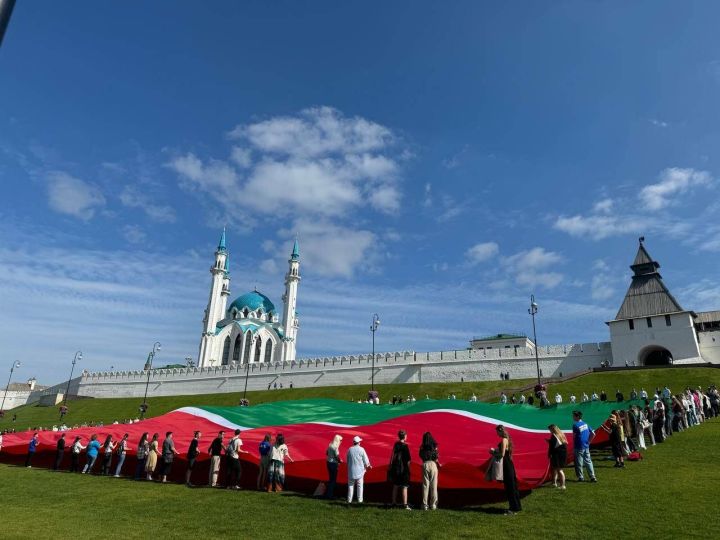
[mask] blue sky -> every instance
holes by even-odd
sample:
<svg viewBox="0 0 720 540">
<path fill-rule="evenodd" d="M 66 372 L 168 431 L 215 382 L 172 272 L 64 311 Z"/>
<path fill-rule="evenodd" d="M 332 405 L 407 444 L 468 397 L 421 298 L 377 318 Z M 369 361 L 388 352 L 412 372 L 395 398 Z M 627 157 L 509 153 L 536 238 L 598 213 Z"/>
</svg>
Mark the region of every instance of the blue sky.
<svg viewBox="0 0 720 540">
<path fill-rule="evenodd" d="M 16 358 L 24 363 L 20 377 L 34 375 L 46 384 L 63 379 L 76 349 L 84 350 L 83 368 L 92 370 L 140 368 L 154 340 L 163 342 L 159 364 L 195 357 L 209 284 L 208 270 L 221 228 L 228 228 L 233 293 L 239 295 L 256 286 L 279 304 L 286 261 L 296 232 L 302 245 L 299 356 L 368 351 L 372 312 L 382 315 L 377 349 L 428 351 L 466 347 L 472 335 L 531 330 L 527 307 L 531 292 L 539 301 L 539 343 L 601 342 L 627 288 L 638 236 L 645 234 L 649 252 L 660 261 L 665 281 L 686 309 L 720 309 L 718 200 L 720 88 L 720 6 L 706 2 L 554 2 L 455 2 L 445 5 L 434 2 L 154 2 L 146 4 L 36 1 L 17 5 L 0 54 L 0 345 L 8 365 Z"/>
</svg>

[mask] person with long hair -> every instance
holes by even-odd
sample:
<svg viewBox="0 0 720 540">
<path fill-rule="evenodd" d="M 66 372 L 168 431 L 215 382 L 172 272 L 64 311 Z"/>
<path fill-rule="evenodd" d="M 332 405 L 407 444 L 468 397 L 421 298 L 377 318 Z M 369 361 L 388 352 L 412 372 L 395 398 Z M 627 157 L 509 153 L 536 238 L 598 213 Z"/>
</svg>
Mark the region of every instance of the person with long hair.
<svg viewBox="0 0 720 540">
<path fill-rule="evenodd" d="M 567 462 L 567 440 L 565 435 L 556 424 L 552 424 L 548 426 L 551 436 L 547 443 L 549 443 L 548 456 L 550 460 L 551 473 L 554 487 L 562 489 L 566 489 L 565 475 L 563 469 Z M 561 483 L 558 486 L 558 477 Z"/>
<path fill-rule="evenodd" d="M 71 461 L 70 472 L 79 472 L 79 458 L 81 451 L 86 448 L 82 445 L 80 436 L 76 436 L 74 441 L 71 447 Z"/>
<path fill-rule="evenodd" d="M 101 476 L 110 475 L 111 473 L 112 455 L 116 445 L 113 441 L 112 435 L 108 435 L 103 445 L 103 460 L 101 466 Z"/>
<path fill-rule="evenodd" d="M 343 438 L 340 434 L 336 434 L 326 450 L 326 462 L 329 478 L 325 495 L 325 499 L 333 499 L 337 480 L 337 476 L 339 465 L 342 462 L 339 451 L 341 442 Z"/>
<path fill-rule="evenodd" d="M 263 489 L 266 483 L 267 476 L 271 458 L 272 446 L 270 433 L 265 433 L 263 440 L 258 447 L 260 459 L 259 464 L 259 469 L 256 486 L 258 490 Z"/>
<path fill-rule="evenodd" d="M 119 478 L 121 473 L 124 462 L 126 458 L 128 443 L 129 434 L 125 433 L 122 439 L 117 445 L 116 452 L 118 456 L 118 460 L 115 471 L 114 477 Z"/>
<path fill-rule="evenodd" d="M 518 488 L 515 468 L 512 460 L 513 446 L 511 437 L 505 430 L 504 425 L 498 425 L 495 430 L 500 440 L 497 448 L 492 451 L 495 456 L 502 459 L 503 479 L 506 494 L 509 504 L 509 510 L 506 511 L 507 514 L 514 514 L 522 510 Z"/>
<path fill-rule="evenodd" d="M 623 454 L 624 456 L 623 447 L 622 434 L 621 427 L 618 421 L 618 417 L 614 414 L 611 414 L 609 420 L 609 428 L 603 425 L 603 429 L 609 432 L 609 439 L 611 446 L 613 456 L 615 459 L 615 467 L 620 468 L 624 467 Z"/>
<path fill-rule="evenodd" d="M 438 480 L 439 458 L 438 445 L 429 431 L 423 434 L 422 442 L 419 451 L 419 456 L 423 463 L 422 504 L 423 510 L 431 509 L 436 511 L 438 502 L 438 493 L 437 488 Z"/>
<path fill-rule="evenodd" d="M 147 475 L 146 478 L 149 482 L 153 480 L 153 474 L 157 465 L 159 450 L 158 451 L 159 444 L 158 440 L 159 438 L 159 434 L 154 432 L 151 442 L 149 443 L 147 456 L 146 457 L 145 470 Z"/>
<path fill-rule="evenodd" d="M 293 463 L 293 460 L 289 453 L 283 434 L 279 433 L 275 439 L 275 443 L 272 448 L 271 455 L 271 460 L 268 475 L 267 492 L 275 491 L 279 492 L 283 491 L 285 482 L 285 472 L 284 461 L 286 457 Z"/>
<path fill-rule="evenodd" d="M 145 471 L 145 466 L 147 454 L 149 449 L 148 436 L 148 432 L 144 432 L 141 436 L 139 443 L 138 443 L 136 456 L 137 460 L 136 469 L 134 477 L 135 480 L 141 480 Z"/>
<path fill-rule="evenodd" d="M 403 508 L 410 510 L 407 500 L 407 493 L 410 482 L 410 465 L 411 457 L 409 448 L 407 444 L 407 433 L 403 430 L 398 431 L 398 439 L 394 444 L 388 469 L 388 478 L 391 482 L 393 486 L 392 493 L 392 506 L 397 506 L 398 492 L 400 492 Z"/>
</svg>

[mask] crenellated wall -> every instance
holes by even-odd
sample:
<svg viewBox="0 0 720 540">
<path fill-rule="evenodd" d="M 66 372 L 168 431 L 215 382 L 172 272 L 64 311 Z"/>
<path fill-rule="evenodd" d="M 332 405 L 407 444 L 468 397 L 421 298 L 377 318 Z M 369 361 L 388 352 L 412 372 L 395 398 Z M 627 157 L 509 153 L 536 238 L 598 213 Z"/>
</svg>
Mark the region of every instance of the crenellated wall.
<svg viewBox="0 0 720 540">
<path fill-rule="evenodd" d="M 372 355 L 345 355 L 338 356 L 302 359 L 292 362 L 250 364 L 249 370 L 243 365 L 206 368 L 155 370 L 150 373 L 148 395 L 155 396 L 243 392 L 247 380 L 247 390 L 260 390 L 277 385 L 300 387 L 370 384 L 372 372 Z M 376 384 L 415 382 L 477 381 L 499 379 L 502 373 L 509 373 L 512 379 L 534 377 L 536 373 L 535 355 L 533 349 L 519 349 L 463 350 L 417 353 L 409 351 L 375 354 L 375 380 Z M 599 367 L 602 361 L 612 362 L 610 343 L 589 343 L 540 347 L 537 353 L 543 377 L 555 377 L 584 371 L 592 367 Z M 79 384 L 78 395 L 94 397 L 143 397 L 148 379 L 147 371 L 122 371 L 116 372 L 84 373 Z"/>
</svg>

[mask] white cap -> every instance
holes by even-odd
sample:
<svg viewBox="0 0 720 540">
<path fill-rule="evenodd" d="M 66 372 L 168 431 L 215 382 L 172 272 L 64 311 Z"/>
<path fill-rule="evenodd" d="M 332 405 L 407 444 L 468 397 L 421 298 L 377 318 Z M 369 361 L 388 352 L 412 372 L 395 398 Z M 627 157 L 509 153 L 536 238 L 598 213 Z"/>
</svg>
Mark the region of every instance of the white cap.
<svg viewBox="0 0 720 540">
<path fill-rule="evenodd" d="M 361 442 L 362 441 L 361 437 L 360 437 L 356 435 L 353 439 L 353 443 L 355 443 L 356 444 Z"/>
</svg>

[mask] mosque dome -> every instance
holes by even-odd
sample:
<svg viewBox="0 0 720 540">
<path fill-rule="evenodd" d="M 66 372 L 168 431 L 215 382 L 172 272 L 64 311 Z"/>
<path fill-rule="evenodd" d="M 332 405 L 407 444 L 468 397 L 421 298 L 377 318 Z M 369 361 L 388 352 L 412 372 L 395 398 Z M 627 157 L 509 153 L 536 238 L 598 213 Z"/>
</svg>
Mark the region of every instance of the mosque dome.
<svg viewBox="0 0 720 540">
<path fill-rule="evenodd" d="M 253 291 L 244 294 L 235 299 L 230 305 L 227 312 L 230 313 L 234 310 L 241 312 L 246 309 L 251 312 L 256 311 L 261 308 L 266 313 L 276 313 L 276 308 L 269 298 L 263 294 L 257 291 Z"/>
</svg>

